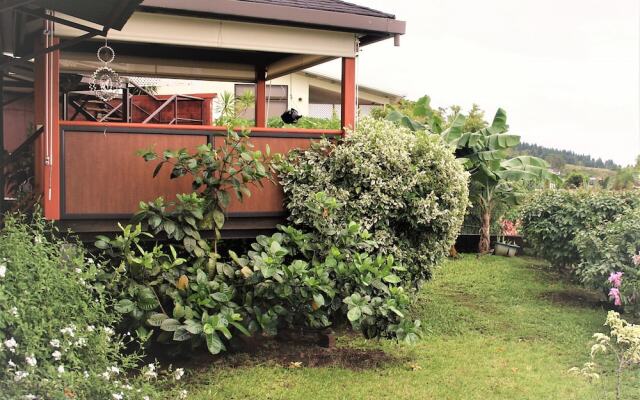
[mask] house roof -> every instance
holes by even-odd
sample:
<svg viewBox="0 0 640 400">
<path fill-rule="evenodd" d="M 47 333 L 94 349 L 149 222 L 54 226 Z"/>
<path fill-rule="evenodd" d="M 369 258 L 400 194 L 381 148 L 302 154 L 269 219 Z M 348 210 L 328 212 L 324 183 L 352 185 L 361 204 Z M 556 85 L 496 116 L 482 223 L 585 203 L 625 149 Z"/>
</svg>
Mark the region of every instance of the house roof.
<svg viewBox="0 0 640 400">
<path fill-rule="evenodd" d="M 394 19 L 395 15 L 339 0 L 238 0 L 244 2 L 268 4 L 286 6 L 299 8 L 338 12 L 352 14 L 364 15 L 373 17 L 386 18 L 390 18 Z"/>
<path fill-rule="evenodd" d="M 179 1 L 171 0 L 144 0 L 140 9 L 143 11 L 192 15 L 204 17 L 251 21 L 282 25 L 316 28 L 339 31 L 354 32 L 360 34 L 361 45 L 367 44 L 405 33 L 405 22 L 395 19 L 394 15 L 339 0 L 183 0 Z"/>
</svg>

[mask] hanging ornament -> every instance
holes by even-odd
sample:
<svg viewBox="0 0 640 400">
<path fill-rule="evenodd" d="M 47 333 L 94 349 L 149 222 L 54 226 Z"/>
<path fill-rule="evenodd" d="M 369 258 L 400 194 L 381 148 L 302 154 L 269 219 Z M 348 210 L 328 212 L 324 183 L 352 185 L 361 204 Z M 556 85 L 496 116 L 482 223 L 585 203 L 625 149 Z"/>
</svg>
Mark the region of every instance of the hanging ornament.
<svg viewBox="0 0 640 400">
<path fill-rule="evenodd" d="M 121 87 L 121 83 L 119 75 L 114 70 L 109 67 L 109 65 L 115 58 L 115 51 L 108 45 L 105 37 L 105 44 L 97 50 L 97 59 L 102 62 L 104 65 L 96 69 L 92 76 L 92 80 L 90 84 L 90 89 L 94 92 L 95 96 L 104 101 L 109 101 L 119 95 L 119 90 Z"/>
</svg>

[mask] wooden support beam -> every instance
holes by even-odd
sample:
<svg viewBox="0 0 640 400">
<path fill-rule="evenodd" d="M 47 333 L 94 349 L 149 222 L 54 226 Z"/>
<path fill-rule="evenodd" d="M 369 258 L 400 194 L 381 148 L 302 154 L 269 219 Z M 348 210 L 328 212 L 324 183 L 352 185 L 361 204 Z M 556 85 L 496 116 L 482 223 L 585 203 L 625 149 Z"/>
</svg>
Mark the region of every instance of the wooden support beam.
<svg viewBox="0 0 640 400">
<path fill-rule="evenodd" d="M 4 134 L 4 89 L 3 85 L 4 79 L 4 72 L 0 70 L 0 213 L 4 213 L 5 209 L 5 164 L 5 157 Z M 2 222 L 0 221 L 0 227 Z"/>
<path fill-rule="evenodd" d="M 59 102 L 59 60 L 60 54 L 59 50 L 49 51 L 53 48 L 58 48 L 59 38 L 52 38 L 49 48 L 45 44 L 46 36 L 38 39 L 37 47 L 39 54 L 34 60 L 35 78 L 34 96 L 35 102 L 35 117 L 36 125 L 44 126 L 44 133 L 37 139 L 35 164 L 36 178 L 36 189 L 42 197 L 43 210 L 45 218 L 52 220 L 60 220 L 60 157 L 61 153 L 59 121 L 60 117 Z"/>
<path fill-rule="evenodd" d="M 256 80 L 255 103 L 255 127 L 266 127 L 267 118 L 266 111 L 266 72 L 264 67 L 256 67 Z"/>
<path fill-rule="evenodd" d="M 345 129 L 354 129 L 355 125 L 356 111 L 356 62 L 355 58 L 349 57 L 342 57 L 342 64 L 341 95 L 341 126 Z"/>
</svg>

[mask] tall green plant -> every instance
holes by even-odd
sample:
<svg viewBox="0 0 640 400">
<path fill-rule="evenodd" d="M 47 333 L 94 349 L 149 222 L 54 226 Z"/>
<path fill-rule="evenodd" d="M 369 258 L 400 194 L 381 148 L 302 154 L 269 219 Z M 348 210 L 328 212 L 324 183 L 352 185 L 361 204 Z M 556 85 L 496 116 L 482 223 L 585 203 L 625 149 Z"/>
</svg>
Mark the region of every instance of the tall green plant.
<svg viewBox="0 0 640 400">
<path fill-rule="evenodd" d="M 167 150 L 160 154 L 156 153 L 153 149 L 140 151 L 139 154 L 147 161 L 160 160 L 152 176 L 157 176 L 165 164 L 171 167 L 170 179 L 175 179 L 188 175 L 192 177 L 193 194 L 189 196 L 185 195 L 179 198 L 179 203 L 171 202 L 166 205 L 163 200 L 141 205 L 141 212 L 136 216 L 140 220 L 147 220 L 156 233 L 163 231 L 179 240 L 186 238 L 185 247 L 196 247 L 189 237 L 197 242 L 199 239 L 189 234 L 190 230 L 182 231 L 185 235 L 177 234 L 175 221 L 164 212 L 166 208 L 176 209 L 177 204 L 184 207 L 178 209 L 184 219 L 192 229 L 214 229 L 216 239 L 220 239 L 220 233 L 225 221 L 225 212 L 230 203 L 232 192 L 240 201 L 252 195 L 248 185 L 255 185 L 262 187 L 264 178 L 270 178 L 268 159 L 270 152 L 268 145 L 264 154 L 258 150 L 254 150 L 246 132 L 236 133 L 233 129 L 229 129 L 226 137 L 221 145 L 214 147 L 211 143 L 199 146 L 194 154 L 183 148 L 176 151 Z"/>
<path fill-rule="evenodd" d="M 475 131 L 465 132 L 465 116 L 459 113 L 453 120 L 448 128 L 441 133 L 444 140 L 455 148 L 455 154 L 464 164 L 471 175 L 470 193 L 473 205 L 479 207 L 481 222 L 479 252 L 484 253 L 489 252 L 490 242 L 490 227 L 494 211 L 499 204 L 515 204 L 518 198 L 518 194 L 509 182 L 535 180 L 558 181 L 557 177 L 550 172 L 548 163 L 540 158 L 529 156 L 519 156 L 508 159 L 508 151 L 520 144 L 520 136 L 507 133 L 508 129 L 506 112 L 502 109 L 498 109 L 491 125 Z"/>
</svg>

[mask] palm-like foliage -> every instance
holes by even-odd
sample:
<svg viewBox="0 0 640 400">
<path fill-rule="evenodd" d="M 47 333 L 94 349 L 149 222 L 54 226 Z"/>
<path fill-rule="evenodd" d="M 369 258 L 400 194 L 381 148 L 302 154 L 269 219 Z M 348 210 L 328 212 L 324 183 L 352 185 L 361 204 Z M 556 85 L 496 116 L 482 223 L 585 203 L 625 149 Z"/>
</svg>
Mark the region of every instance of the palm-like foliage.
<svg viewBox="0 0 640 400">
<path fill-rule="evenodd" d="M 464 132 L 464 116 L 460 114 L 456 116 L 449 127 L 441 133 L 442 138 L 455 148 L 456 155 L 464 164 L 471 175 L 471 195 L 472 201 L 479 209 L 481 217 L 481 226 L 479 251 L 483 253 L 489 251 L 490 239 L 490 228 L 493 211 L 499 203 L 513 204 L 517 203 L 519 195 L 508 182 L 533 180 L 542 181 L 558 181 L 557 177 L 549 171 L 549 164 L 542 159 L 530 156 L 521 156 L 509 158 L 509 150 L 520 143 L 520 136 L 508 133 L 508 128 L 506 113 L 503 109 L 498 109 L 491 125 L 473 132 Z"/>
</svg>

